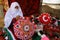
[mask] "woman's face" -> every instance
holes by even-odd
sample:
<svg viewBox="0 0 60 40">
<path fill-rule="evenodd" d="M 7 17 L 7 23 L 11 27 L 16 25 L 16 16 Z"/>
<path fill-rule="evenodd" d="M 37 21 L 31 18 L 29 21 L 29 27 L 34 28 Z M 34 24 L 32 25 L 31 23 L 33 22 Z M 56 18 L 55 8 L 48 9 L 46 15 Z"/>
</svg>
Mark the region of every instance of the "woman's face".
<svg viewBox="0 0 60 40">
<path fill-rule="evenodd" d="M 19 9 L 18 5 L 17 7 L 16 5 L 15 9 Z"/>
</svg>

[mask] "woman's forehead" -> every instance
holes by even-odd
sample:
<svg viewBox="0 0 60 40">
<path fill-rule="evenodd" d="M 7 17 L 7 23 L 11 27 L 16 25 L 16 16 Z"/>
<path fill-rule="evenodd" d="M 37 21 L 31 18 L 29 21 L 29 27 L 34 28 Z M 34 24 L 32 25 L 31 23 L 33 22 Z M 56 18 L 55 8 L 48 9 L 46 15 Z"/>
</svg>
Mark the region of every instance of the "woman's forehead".
<svg viewBox="0 0 60 40">
<path fill-rule="evenodd" d="M 17 2 L 13 2 L 11 5 L 11 7 L 17 7 L 15 6 L 19 7 L 19 4 Z"/>
<path fill-rule="evenodd" d="M 14 6 L 17 7 L 19 6 Z"/>
<path fill-rule="evenodd" d="M 15 6 L 15 8 L 20 8 L 17 6 Z"/>
</svg>

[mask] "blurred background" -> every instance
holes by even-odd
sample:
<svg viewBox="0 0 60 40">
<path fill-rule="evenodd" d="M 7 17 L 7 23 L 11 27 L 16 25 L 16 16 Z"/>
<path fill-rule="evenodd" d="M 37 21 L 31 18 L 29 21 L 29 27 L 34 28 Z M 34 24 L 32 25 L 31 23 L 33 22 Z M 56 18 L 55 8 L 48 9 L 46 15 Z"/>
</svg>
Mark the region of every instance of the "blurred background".
<svg viewBox="0 0 60 40">
<path fill-rule="evenodd" d="M 4 17 L 4 13 L 7 11 L 8 7 L 8 0 L 0 0 L 0 27 L 3 27 L 4 25 L 4 21 L 3 23 Z"/>
<path fill-rule="evenodd" d="M 56 16 L 60 18 L 60 0 L 43 0 L 42 5 L 42 12 L 47 12 L 51 14 L 51 16 Z"/>
<path fill-rule="evenodd" d="M 25 0 L 23 1 L 23 0 L 0 0 L 0 29 L 2 27 L 3 28 L 4 27 L 4 16 L 5 16 L 6 12 L 9 8 L 12 2 L 17 1 L 20 4 L 20 7 L 21 7 L 22 11 L 23 12 L 24 16 L 31 16 L 31 15 L 34 15 L 34 16 L 39 16 L 41 13 L 45 13 L 46 12 L 46 13 L 49 13 L 52 17 L 55 17 L 55 16 L 58 17 L 60 19 L 60 0 Z M 52 28 L 52 30 L 54 29 L 54 31 L 58 30 L 59 31 L 59 34 L 56 32 L 56 34 L 58 34 L 58 36 L 60 35 L 60 31 L 59 28 Z M 51 29 L 47 30 L 48 31 L 47 33 L 52 33 L 52 34 L 55 33 L 55 32 L 51 31 Z M 48 29 L 48 27 L 46 27 Z M 49 27 L 50 29 L 51 27 Z M 50 31 L 49 31 L 50 30 Z M 50 31 L 51 31 L 51 32 Z M 60 39 L 59 39 L 60 40 Z"/>
</svg>

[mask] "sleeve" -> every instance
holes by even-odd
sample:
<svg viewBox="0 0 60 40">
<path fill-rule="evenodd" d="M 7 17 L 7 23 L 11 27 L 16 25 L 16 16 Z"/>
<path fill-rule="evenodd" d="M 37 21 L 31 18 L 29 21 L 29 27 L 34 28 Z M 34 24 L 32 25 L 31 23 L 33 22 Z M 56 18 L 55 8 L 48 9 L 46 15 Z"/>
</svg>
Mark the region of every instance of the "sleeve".
<svg viewBox="0 0 60 40">
<path fill-rule="evenodd" d="M 12 18 L 10 14 L 11 12 L 8 10 L 6 13 L 4 20 L 4 24 L 5 26 L 3 27 L 9 27 L 10 24 L 12 20 Z"/>
<path fill-rule="evenodd" d="M 12 20 L 11 17 L 9 20 L 9 17 L 6 17 L 4 20 L 5 27 L 4 25 L 4 27 L 8 28 Z"/>
</svg>

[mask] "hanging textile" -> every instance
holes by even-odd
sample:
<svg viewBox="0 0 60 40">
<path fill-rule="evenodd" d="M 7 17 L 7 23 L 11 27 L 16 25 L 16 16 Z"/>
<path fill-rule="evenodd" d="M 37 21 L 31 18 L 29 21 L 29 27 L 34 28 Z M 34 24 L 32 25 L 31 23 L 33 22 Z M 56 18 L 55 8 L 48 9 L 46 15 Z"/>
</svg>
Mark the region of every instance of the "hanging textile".
<svg viewBox="0 0 60 40">
<path fill-rule="evenodd" d="M 39 12 L 40 2 L 40 0 L 8 0 L 9 4 L 9 7 L 11 3 L 17 1 L 19 3 L 24 14 L 24 16 L 29 16 L 33 14 L 37 14 L 35 15 L 39 14 L 40 10 Z"/>
</svg>

